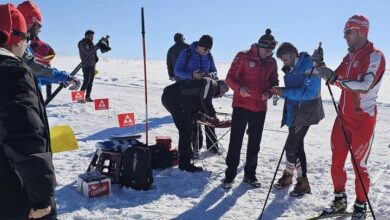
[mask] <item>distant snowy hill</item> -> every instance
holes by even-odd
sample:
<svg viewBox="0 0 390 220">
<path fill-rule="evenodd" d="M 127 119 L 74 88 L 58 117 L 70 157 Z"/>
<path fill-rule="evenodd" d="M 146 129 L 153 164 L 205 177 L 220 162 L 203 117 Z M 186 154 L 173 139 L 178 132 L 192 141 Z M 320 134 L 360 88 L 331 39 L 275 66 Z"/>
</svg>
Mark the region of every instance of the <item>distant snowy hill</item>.
<svg viewBox="0 0 390 220">
<path fill-rule="evenodd" d="M 177 167 L 160 171 L 154 171 L 154 189 L 149 191 L 139 191 L 113 186 L 110 196 L 90 199 L 84 197 L 77 192 L 75 184 L 78 175 L 85 172 L 95 150 L 95 143 L 115 134 L 136 133 L 144 134 L 145 112 L 144 96 L 143 63 L 139 60 L 110 59 L 101 58 L 97 66 L 99 71 L 93 87 L 92 98 L 109 98 L 111 109 L 107 111 L 95 111 L 93 103 L 79 104 L 72 104 L 69 90 L 62 91 L 48 107 L 48 114 L 56 124 L 68 124 L 73 128 L 80 146 L 80 150 L 54 154 L 54 161 L 58 184 L 56 190 L 59 218 L 64 219 L 228 219 L 255 219 L 259 217 L 263 204 L 287 135 L 287 127 L 279 128 L 282 114 L 283 99 L 275 107 L 270 100 L 258 161 L 257 175 L 263 186 L 255 190 L 242 182 L 247 138 L 244 142 L 238 176 L 232 190 L 225 192 L 220 186 L 226 166 L 225 159 L 229 141 L 229 133 L 222 139 L 220 146 L 224 151 L 222 156 L 214 156 L 202 149 L 201 158 L 197 165 L 202 166 L 206 171 L 194 174 L 180 171 Z M 290 198 L 287 192 L 293 188 L 280 191 L 272 190 L 263 219 L 303 219 L 315 216 L 333 200 L 333 191 L 330 173 L 331 152 L 330 145 L 330 134 L 335 117 L 335 112 L 327 88 L 323 86 L 322 91 L 326 117 L 319 125 L 311 127 L 306 137 L 305 149 L 308 161 L 308 177 L 311 185 L 312 193 L 301 198 Z M 378 219 L 389 219 L 390 213 L 390 116 L 390 74 L 385 74 L 379 94 L 378 118 L 374 143 L 368 163 L 371 179 L 370 199 Z M 147 61 L 148 74 L 149 142 L 153 144 L 155 135 L 168 135 L 172 137 L 174 146 L 177 146 L 178 134 L 169 114 L 161 104 L 161 95 L 164 87 L 170 84 L 164 61 Z M 53 66 L 70 72 L 80 62 L 78 57 L 59 57 L 54 58 Z M 354 189 L 354 177 L 352 165 L 348 160 L 345 167 L 348 173 L 347 191 L 350 211 L 355 198 Z M 128 128 L 118 128 L 116 114 L 135 112 L 136 126 Z M 214 101 L 217 111 L 231 113 L 231 90 L 229 96 Z M 219 77 L 224 79 L 230 66 L 230 63 L 217 63 Z M 217 129 L 218 137 L 228 133 L 229 129 Z M 340 93 L 338 88 L 332 87 L 337 100 Z M 282 174 L 283 164 L 277 176 Z M 82 78 L 81 70 L 76 76 Z M 283 77 L 280 71 L 280 80 Z"/>
</svg>

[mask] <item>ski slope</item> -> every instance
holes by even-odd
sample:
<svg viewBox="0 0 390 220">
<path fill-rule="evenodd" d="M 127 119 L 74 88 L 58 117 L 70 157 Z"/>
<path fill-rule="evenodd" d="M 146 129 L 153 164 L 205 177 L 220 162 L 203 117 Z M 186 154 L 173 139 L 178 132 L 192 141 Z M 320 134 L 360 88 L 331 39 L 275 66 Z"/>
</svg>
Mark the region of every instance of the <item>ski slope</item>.
<svg viewBox="0 0 390 220">
<path fill-rule="evenodd" d="M 91 98 L 110 98 L 110 110 L 95 111 L 93 103 L 82 104 L 72 103 L 69 90 L 62 91 L 47 108 L 51 124 L 68 124 L 73 128 L 80 146 L 80 150 L 55 154 L 54 158 L 57 180 L 56 195 L 59 219 L 216 219 L 257 219 L 260 215 L 266 195 L 287 136 L 287 127 L 279 128 L 282 114 L 283 100 L 279 100 L 278 106 L 273 106 L 270 99 L 258 161 L 257 176 L 262 184 L 261 188 L 255 189 L 242 182 L 247 137 L 245 137 L 238 174 L 232 190 L 226 192 L 220 187 L 226 166 L 224 160 L 229 141 L 229 133 L 221 141 L 221 148 L 225 151 L 222 156 L 212 155 L 202 149 L 201 160 L 196 164 L 205 168 L 204 172 L 194 174 L 181 171 L 176 167 L 160 171 L 154 171 L 154 189 L 149 191 L 137 191 L 113 185 L 110 196 L 89 199 L 79 194 L 76 188 L 76 180 L 78 175 L 85 172 L 95 150 L 95 143 L 116 134 L 142 133 L 144 138 L 145 112 L 143 66 L 143 61 L 101 58 L 97 66 L 99 73 L 96 77 Z M 326 118 L 318 125 L 311 127 L 305 139 L 305 147 L 308 163 L 308 177 L 311 185 L 312 193 L 301 198 L 290 198 L 287 193 L 291 188 L 279 191 L 272 190 L 263 219 L 304 219 L 315 216 L 333 200 L 333 191 L 330 173 L 331 154 L 330 145 L 330 135 L 335 116 L 335 112 L 326 87 L 323 85 L 322 91 Z M 379 105 L 375 139 L 369 160 L 368 167 L 371 177 L 371 190 L 369 194 L 377 219 L 390 219 L 390 116 L 390 75 L 386 74 L 383 79 L 382 86 L 379 93 Z M 164 61 L 148 61 L 148 89 L 149 143 L 154 144 L 154 137 L 158 135 L 170 135 L 173 140 L 173 146 L 177 146 L 178 134 L 169 114 L 161 104 L 161 95 L 164 87 L 170 84 Z M 345 167 L 348 173 L 347 191 L 350 211 L 355 200 L 353 167 L 348 159 Z M 52 65 L 71 72 L 79 61 L 78 57 L 57 57 Z M 136 126 L 128 128 L 119 128 L 116 114 L 135 112 Z M 213 101 L 218 112 L 231 113 L 231 90 L 229 96 Z M 217 63 L 219 77 L 224 79 L 230 66 L 228 63 Z M 228 129 L 217 129 L 217 135 L 222 136 Z M 336 87 L 332 87 L 337 100 L 340 93 Z M 282 174 L 285 165 L 281 165 L 277 178 Z M 81 70 L 77 75 L 82 78 Z"/>
</svg>

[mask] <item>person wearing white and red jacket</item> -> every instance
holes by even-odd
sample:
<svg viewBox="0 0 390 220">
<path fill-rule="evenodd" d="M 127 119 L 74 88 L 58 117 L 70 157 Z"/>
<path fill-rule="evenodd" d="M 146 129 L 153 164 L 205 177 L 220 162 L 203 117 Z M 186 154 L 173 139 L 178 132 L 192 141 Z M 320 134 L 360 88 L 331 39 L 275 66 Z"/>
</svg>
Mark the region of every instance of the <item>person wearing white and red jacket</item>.
<svg viewBox="0 0 390 220">
<path fill-rule="evenodd" d="M 253 44 L 250 50 L 239 52 L 234 59 L 226 77 L 227 84 L 232 88 L 234 92 L 232 105 L 233 109 L 231 131 L 228 153 L 226 159 L 227 168 L 225 174 L 225 178 L 222 188 L 230 188 L 237 173 L 237 168 L 239 164 L 241 147 L 246 127 L 248 124 L 248 141 L 244 180 L 255 187 L 259 187 L 260 183 L 256 177 L 257 157 L 260 147 L 261 138 L 267 109 L 267 100 L 272 97 L 271 88 L 278 85 L 277 62 L 272 56 L 272 52 L 276 45 L 276 41 L 271 34 L 271 30 L 267 28 L 266 34 L 261 37 L 257 44 Z"/>
<path fill-rule="evenodd" d="M 370 185 L 370 180 L 367 168 L 367 161 L 371 149 L 376 121 L 377 111 L 377 94 L 380 87 L 381 79 L 385 70 L 385 59 L 383 53 L 374 47 L 372 42 L 368 41 L 367 37 L 369 28 L 369 22 L 366 17 L 359 15 L 353 15 L 347 22 L 344 29 L 344 36 L 349 47 L 349 52 L 344 58 L 341 64 L 334 72 L 326 67 L 321 67 L 317 68 L 318 73 L 330 83 L 339 87 L 342 91 L 338 107 L 339 113 L 352 151 L 357 163 L 357 171 L 354 165 L 354 170 L 356 175 L 355 182 L 356 200 L 354 206 L 354 212 L 353 216 L 357 219 L 365 219 L 366 213 L 366 196 L 359 178 L 356 173 L 358 171 L 362 177 L 364 186 L 368 193 Z M 344 165 L 349 151 L 347 145 L 342 129 L 341 125 L 336 117 L 333 128 L 331 137 L 332 159 L 331 173 L 334 187 L 335 199 L 331 207 L 330 211 L 344 211 L 347 207 L 347 197 L 345 192 L 345 188 L 347 177 Z"/>
</svg>

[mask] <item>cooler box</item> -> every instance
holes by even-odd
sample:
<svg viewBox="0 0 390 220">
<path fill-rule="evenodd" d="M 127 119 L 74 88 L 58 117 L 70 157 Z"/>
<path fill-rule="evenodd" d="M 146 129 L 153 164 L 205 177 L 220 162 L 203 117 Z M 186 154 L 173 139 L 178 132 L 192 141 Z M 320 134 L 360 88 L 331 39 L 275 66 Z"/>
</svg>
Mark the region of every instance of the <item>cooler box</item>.
<svg viewBox="0 0 390 220">
<path fill-rule="evenodd" d="M 78 176 L 77 185 L 78 191 L 85 196 L 89 198 L 94 197 L 100 196 L 107 195 L 110 193 L 111 189 L 111 183 L 110 179 L 106 176 L 103 175 L 96 171 L 91 171 L 93 172 L 88 172 L 84 174 L 82 174 Z"/>
<path fill-rule="evenodd" d="M 170 150 L 172 146 L 171 147 L 172 140 L 170 136 L 157 136 L 155 137 L 156 141 L 156 144 L 162 144 L 168 151 Z"/>
</svg>

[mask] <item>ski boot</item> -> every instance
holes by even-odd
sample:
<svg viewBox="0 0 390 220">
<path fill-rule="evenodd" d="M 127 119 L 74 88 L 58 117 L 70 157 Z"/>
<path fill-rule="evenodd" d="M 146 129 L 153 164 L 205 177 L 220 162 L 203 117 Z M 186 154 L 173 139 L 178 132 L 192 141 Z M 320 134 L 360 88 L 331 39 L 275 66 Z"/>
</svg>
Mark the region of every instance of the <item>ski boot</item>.
<svg viewBox="0 0 390 220">
<path fill-rule="evenodd" d="M 346 212 L 347 206 L 347 196 L 345 192 L 338 192 L 340 193 L 335 193 L 335 197 L 330 207 L 326 209 L 324 209 L 322 213 L 321 212 L 320 217 L 330 216 Z"/>
<path fill-rule="evenodd" d="M 307 177 L 298 177 L 297 179 L 297 183 L 295 185 L 294 190 L 289 193 L 290 196 L 293 197 L 298 197 L 302 196 L 307 193 L 311 193 L 311 190 L 308 179 Z"/>
<path fill-rule="evenodd" d="M 286 171 L 284 171 L 282 177 L 278 180 L 276 184 L 274 184 L 274 187 L 277 189 L 282 189 L 287 187 L 292 184 L 292 177 L 294 176 Z"/>
<path fill-rule="evenodd" d="M 364 203 L 362 203 L 357 200 L 356 200 L 354 205 L 353 208 L 354 208 L 351 220 L 365 220 L 367 216 L 367 205 L 364 201 Z"/>
</svg>

